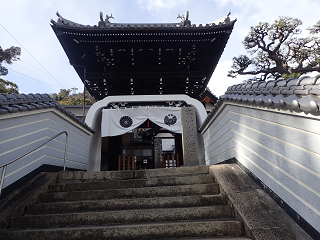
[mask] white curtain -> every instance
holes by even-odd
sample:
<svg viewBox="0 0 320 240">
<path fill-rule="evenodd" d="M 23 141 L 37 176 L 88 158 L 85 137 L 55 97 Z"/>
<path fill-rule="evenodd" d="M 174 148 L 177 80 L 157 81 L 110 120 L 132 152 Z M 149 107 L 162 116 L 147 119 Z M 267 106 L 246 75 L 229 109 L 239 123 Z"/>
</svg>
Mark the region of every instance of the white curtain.
<svg viewBox="0 0 320 240">
<path fill-rule="evenodd" d="M 181 112 L 180 108 L 174 107 L 137 107 L 139 108 L 115 109 L 103 109 L 102 114 L 101 131 L 102 137 L 109 136 L 114 136 L 121 135 L 130 131 L 138 127 L 145 121 L 148 119 L 159 126 L 176 133 L 181 133 Z"/>
</svg>

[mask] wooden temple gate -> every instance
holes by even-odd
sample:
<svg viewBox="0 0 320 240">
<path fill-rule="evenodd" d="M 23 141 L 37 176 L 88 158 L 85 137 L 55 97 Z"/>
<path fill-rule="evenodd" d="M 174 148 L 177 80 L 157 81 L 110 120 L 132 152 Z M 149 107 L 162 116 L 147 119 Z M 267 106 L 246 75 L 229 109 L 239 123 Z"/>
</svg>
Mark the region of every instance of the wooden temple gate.
<svg viewBox="0 0 320 240">
<path fill-rule="evenodd" d="M 136 170 L 136 157 L 135 155 L 129 156 L 131 155 L 119 155 L 118 158 L 118 170 Z M 163 153 L 162 156 L 162 168 L 172 168 L 179 167 L 179 153 L 173 154 L 175 153 Z"/>
<path fill-rule="evenodd" d="M 161 154 L 162 156 L 162 168 L 170 168 L 179 167 L 179 153 L 173 154 L 175 153 L 165 153 Z"/>
<path fill-rule="evenodd" d="M 118 170 L 136 170 L 136 157 L 135 155 L 129 156 L 131 155 L 119 155 L 118 158 Z"/>
</svg>

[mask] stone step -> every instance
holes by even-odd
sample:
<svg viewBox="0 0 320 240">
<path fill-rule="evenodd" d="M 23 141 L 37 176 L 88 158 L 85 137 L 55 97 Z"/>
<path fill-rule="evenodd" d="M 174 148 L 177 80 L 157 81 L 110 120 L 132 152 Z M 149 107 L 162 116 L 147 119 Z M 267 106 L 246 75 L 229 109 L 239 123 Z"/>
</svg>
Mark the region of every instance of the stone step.
<svg viewBox="0 0 320 240">
<path fill-rule="evenodd" d="M 219 194 L 219 187 L 217 183 L 213 183 L 211 184 L 198 184 L 188 185 L 168 186 L 154 187 L 136 188 L 118 189 L 96 190 L 81 191 L 67 192 L 60 192 L 48 193 L 40 194 L 38 199 L 40 203 L 69 201 L 98 200 L 117 198 L 133 198 L 158 197 L 181 196 L 193 195 L 212 194 Z"/>
<path fill-rule="evenodd" d="M 221 205 L 226 204 L 225 196 L 220 194 L 221 195 L 206 195 L 184 196 L 172 197 L 150 198 L 144 198 L 122 199 L 121 200 L 117 199 L 100 200 L 90 201 L 64 202 L 51 203 L 39 204 L 35 204 L 28 206 L 26 212 L 28 215 L 43 214 L 54 214 L 67 213 L 86 212 L 103 211 L 114 210 L 137 209 L 165 208 L 182 207 L 204 206 L 217 205 Z"/>
<path fill-rule="evenodd" d="M 198 237 L 192 238 L 177 238 L 180 240 L 218 240 L 216 239 L 225 240 L 252 240 L 249 238 L 243 237 L 239 236 L 241 237 L 217 237 L 213 238 L 209 237 L 199 238 Z M 175 238 L 165 238 L 165 240 L 178 240 Z M 152 240 L 156 240 L 158 239 L 154 239 Z"/>
<path fill-rule="evenodd" d="M 232 216 L 232 208 L 228 205 L 219 205 L 215 206 L 194 207 L 188 208 L 169 208 L 147 209 L 138 209 L 114 211 L 92 212 L 79 213 L 57 214 L 35 215 L 28 215 L 17 217 L 11 219 L 11 228 L 38 228 L 61 227 L 73 227 L 78 226 L 93 225 L 97 226 L 101 225 L 138 223 L 145 222 L 158 222 L 175 221 L 198 220 L 202 219 L 231 218 Z"/>
<path fill-rule="evenodd" d="M 206 174 L 202 174 L 198 175 L 194 175 L 180 176 L 160 178 L 139 179 L 119 180 L 108 180 L 102 181 L 80 182 L 74 182 L 54 184 L 49 186 L 49 192 L 72 191 L 100 190 L 105 189 L 117 189 L 128 188 L 149 187 L 164 186 L 185 185 L 198 184 L 213 183 L 214 179 L 212 175 Z"/>
<path fill-rule="evenodd" d="M 148 178 L 161 177 L 165 177 L 183 175 L 187 175 L 204 174 L 208 174 L 209 172 L 209 167 L 211 166 L 205 165 L 197 165 L 199 166 L 185 167 L 174 168 L 158 169 L 151 169 L 135 171 L 134 170 L 135 178 Z"/>
<path fill-rule="evenodd" d="M 205 220 L 201 221 L 190 221 L 176 222 L 154 223 L 105 226 L 93 226 L 71 227 L 61 228 L 39 229 L 13 230 L 4 230 L 0 236 L 0 240 L 8 239 L 23 240 L 57 240 L 66 239 L 70 240 L 75 239 L 93 239 L 97 240 L 102 239 L 112 239 L 133 240 L 137 239 L 141 240 L 158 239 L 183 238 L 188 238 L 223 237 L 221 236 L 235 237 L 244 235 L 242 223 L 236 220 Z"/>
<path fill-rule="evenodd" d="M 203 174 L 209 174 L 209 166 L 205 165 L 201 166 L 184 167 L 165 169 L 152 169 L 129 171 L 107 171 L 95 172 L 73 171 L 63 171 L 59 172 L 59 181 L 63 182 L 64 181 L 74 181 L 78 180 L 87 181 L 97 180 L 112 179 L 132 179 L 134 178 L 139 179 L 159 177 L 167 177 L 188 175 Z"/>
</svg>

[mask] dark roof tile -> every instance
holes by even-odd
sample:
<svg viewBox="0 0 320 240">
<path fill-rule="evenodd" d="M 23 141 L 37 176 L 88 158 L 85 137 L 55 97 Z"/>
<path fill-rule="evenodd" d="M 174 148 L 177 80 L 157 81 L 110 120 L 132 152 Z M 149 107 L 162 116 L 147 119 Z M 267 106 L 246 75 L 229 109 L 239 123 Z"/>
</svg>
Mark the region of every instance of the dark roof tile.
<svg viewBox="0 0 320 240">
<path fill-rule="evenodd" d="M 51 98 L 49 94 L 0 94 L 0 115 L 19 112 L 37 110 L 35 109 L 53 108 L 57 108 L 62 112 L 67 115 L 74 121 L 78 123 L 84 127 L 91 132 L 95 132 L 95 130 L 91 129 L 86 123 L 80 120 L 72 113 L 68 110 L 62 106 L 52 98 Z"/>
<path fill-rule="evenodd" d="M 320 74 L 315 77 L 310 77 L 304 76 L 297 79 L 280 79 L 275 81 L 273 80 L 267 82 L 251 83 L 248 84 L 244 83 L 229 86 L 225 94 L 219 97 L 219 104 L 215 104 L 212 110 L 208 115 L 199 130 L 200 131 L 204 130 L 206 126 L 217 112 L 222 102 L 234 102 L 240 104 L 257 106 L 269 108 L 288 109 L 292 111 L 309 113 L 315 115 L 319 115 L 320 107 Z"/>
</svg>

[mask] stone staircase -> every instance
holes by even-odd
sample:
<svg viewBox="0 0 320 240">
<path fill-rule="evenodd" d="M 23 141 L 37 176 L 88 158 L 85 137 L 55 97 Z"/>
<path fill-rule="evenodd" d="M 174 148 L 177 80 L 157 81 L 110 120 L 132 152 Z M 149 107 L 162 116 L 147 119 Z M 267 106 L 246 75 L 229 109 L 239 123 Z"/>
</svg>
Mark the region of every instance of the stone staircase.
<svg viewBox="0 0 320 240">
<path fill-rule="evenodd" d="M 60 172 L 56 183 L 49 186 L 47 193 L 40 194 L 36 203 L 26 207 L 24 215 L 12 218 L 8 229 L 0 233 L 0 239 L 44 239 L 48 240 L 55 239 L 200 239 L 220 238 L 225 239 L 246 239 L 243 223 L 235 218 L 232 206 L 227 204 L 226 197 L 220 193 L 219 184 L 214 182 L 213 175 L 209 174 L 209 166 L 197 166 L 166 169 L 157 169 L 137 171 L 93 172 Z"/>
</svg>

